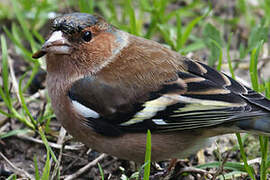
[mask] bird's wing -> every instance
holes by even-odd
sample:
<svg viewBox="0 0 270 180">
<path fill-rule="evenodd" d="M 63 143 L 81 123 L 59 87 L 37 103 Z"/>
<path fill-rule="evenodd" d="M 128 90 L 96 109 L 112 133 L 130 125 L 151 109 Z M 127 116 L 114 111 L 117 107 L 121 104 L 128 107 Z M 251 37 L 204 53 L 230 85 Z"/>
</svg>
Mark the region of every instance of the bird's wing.
<svg viewBox="0 0 270 180">
<path fill-rule="evenodd" d="M 126 132 L 145 132 L 148 128 L 153 132 L 163 132 L 185 130 L 207 127 L 246 120 L 252 120 L 258 117 L 267 116 L 270 109 L 270 101 L 266 99 L 260 94 L 244 86 L 226 75 L 211 68 L 199 62 L 192 61 L 186 58 L 183 63 L 186 67 L 186 71 L 177 72 L 178 78 L 165 82 L 157 91 L 151 92 L 146 92 L 150 95 L 143 101 L 134 99 L 131 103 L 127 97 L 128 90 L 123 90 L 106 83 L 98 81 L 93 77 L 86 77 L 75 82 L 69 92 L 69 96 L 73 103 L 78 103 L 84 107 L 74 107 L 87 119 L 86 124 L 92 127 L 99 133 L 110 136 L 116 136 Z M 246 124 L 240 124 L 244 129 Z M 86 108 L 84 112 L 82 108 Z"/>
</svg>

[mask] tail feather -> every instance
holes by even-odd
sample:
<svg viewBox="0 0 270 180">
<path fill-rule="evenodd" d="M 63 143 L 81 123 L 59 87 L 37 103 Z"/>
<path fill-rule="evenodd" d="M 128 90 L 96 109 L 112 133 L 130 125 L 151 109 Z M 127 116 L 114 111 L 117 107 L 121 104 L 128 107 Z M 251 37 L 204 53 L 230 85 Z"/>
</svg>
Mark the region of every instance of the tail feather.
<svg viewBox="0 0 270 180">
<path fill-rule="evenodd" d="M 253 133 L 258 134 L 269 136 L 270 136 L 270 115 L 266 115 L 268 116 L 262 116 L 254 118 L 248 120 L 236 121 L 236 126 L 243 130 Z"/>
</svg>

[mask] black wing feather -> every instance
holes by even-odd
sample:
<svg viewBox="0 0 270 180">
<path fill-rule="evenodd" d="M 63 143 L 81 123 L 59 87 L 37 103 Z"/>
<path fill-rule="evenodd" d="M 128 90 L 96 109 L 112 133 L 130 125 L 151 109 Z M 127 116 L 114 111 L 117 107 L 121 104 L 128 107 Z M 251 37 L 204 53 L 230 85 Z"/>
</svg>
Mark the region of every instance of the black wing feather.
<svg viewBox="0 0 270 180">
<path fill-rule="evenodd" d="M 264 119 L 261 121 L 265 122 L 265 118 L 269 116 L 270 106 L 270 101 L 260 94 L 246 87 L 224 74 L 213 69 L 202 63 L 193 61 L 187 58 L 183 61 L 187 68 L 186 72 L 177 72 L 179 78 L 164 83 L 158 91 L 153 92 L 149 92 L 149 97 L 144 103 L 138 102 L 131 104 L 125 100 L 127 94 L 124 94 L 118 89 L 107 84 L 102 83 L 92 78 L 86 77 L 74 83 L 68 94 L 71 100 L 75 100 L 92 109 L 93 109 L 102 115 L 99 119 L 87 118 L 87 124 L 93 128 L 99 133 L 108 136 L 118 136 L 124 133 L 131 132 L 145 132 L 149 128 L 153 133 L 157 132 L 180 131 L 208 127 L 236 122 L 239 128 L 246 129 L 252 127 L 250 123 L 259 118 Z M 116 109 L 116 111 L 110 113 L 109 109 Z M 97 106 L 96 102 L 102 105 Z M 128 107 L 121 110 L 121 107 Z M 257 125 L 255 128 L 261 127 Z"/>
</svg>

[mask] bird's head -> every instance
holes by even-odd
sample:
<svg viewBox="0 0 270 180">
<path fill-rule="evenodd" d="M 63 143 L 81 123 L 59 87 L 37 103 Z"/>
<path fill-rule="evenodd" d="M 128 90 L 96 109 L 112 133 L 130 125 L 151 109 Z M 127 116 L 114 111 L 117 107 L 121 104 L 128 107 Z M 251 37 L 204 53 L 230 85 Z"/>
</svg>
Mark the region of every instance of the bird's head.
<svg viewBox="0 0 270 180">
<path fill-rule="evenodd" d="M 57 59 L 61 59 L 62 55 L 70 57 L 71 58 L 64 58 L 70 60 L 87 63 L 93 66 L 97 66 L 101 65 L 105 61 L 109 59 L 117 53 L 118 53 L 121 48 L 127 44 L 125 36 L 123 32 L 118 30 L 114 27 L 105 21 L 102 17 L 94 15 L 83 13 L 72 13 L 70 14 L 66 14 L 55 19 L 54 20 L 51 27 L 51 32 L 48 39 L 46 41 L 42 46 L 40 50 L 33 54 L 32 58 L 39 58 L 45 55 L 50 55 L 57 56 L 56 60 Z"/>
</svg>

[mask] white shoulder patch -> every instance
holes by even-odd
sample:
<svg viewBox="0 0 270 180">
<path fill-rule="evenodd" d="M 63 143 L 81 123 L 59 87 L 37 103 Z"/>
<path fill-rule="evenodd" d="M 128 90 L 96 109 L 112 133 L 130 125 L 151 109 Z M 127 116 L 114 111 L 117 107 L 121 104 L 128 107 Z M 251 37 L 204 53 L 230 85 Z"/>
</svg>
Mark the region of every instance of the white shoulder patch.
<svg viewBox="0 0 270 180">
<path fill-rule="evenodd" d="M 74 109 L 75 109 L 75 111 L 81 115 L 86 118 L 98 118 L 100 117 L 99 113 L 98 113 L 91 109 L 85 106 L 78 102 L 79 101 L 72 100 L 72 104 Z"/>
</svg>

